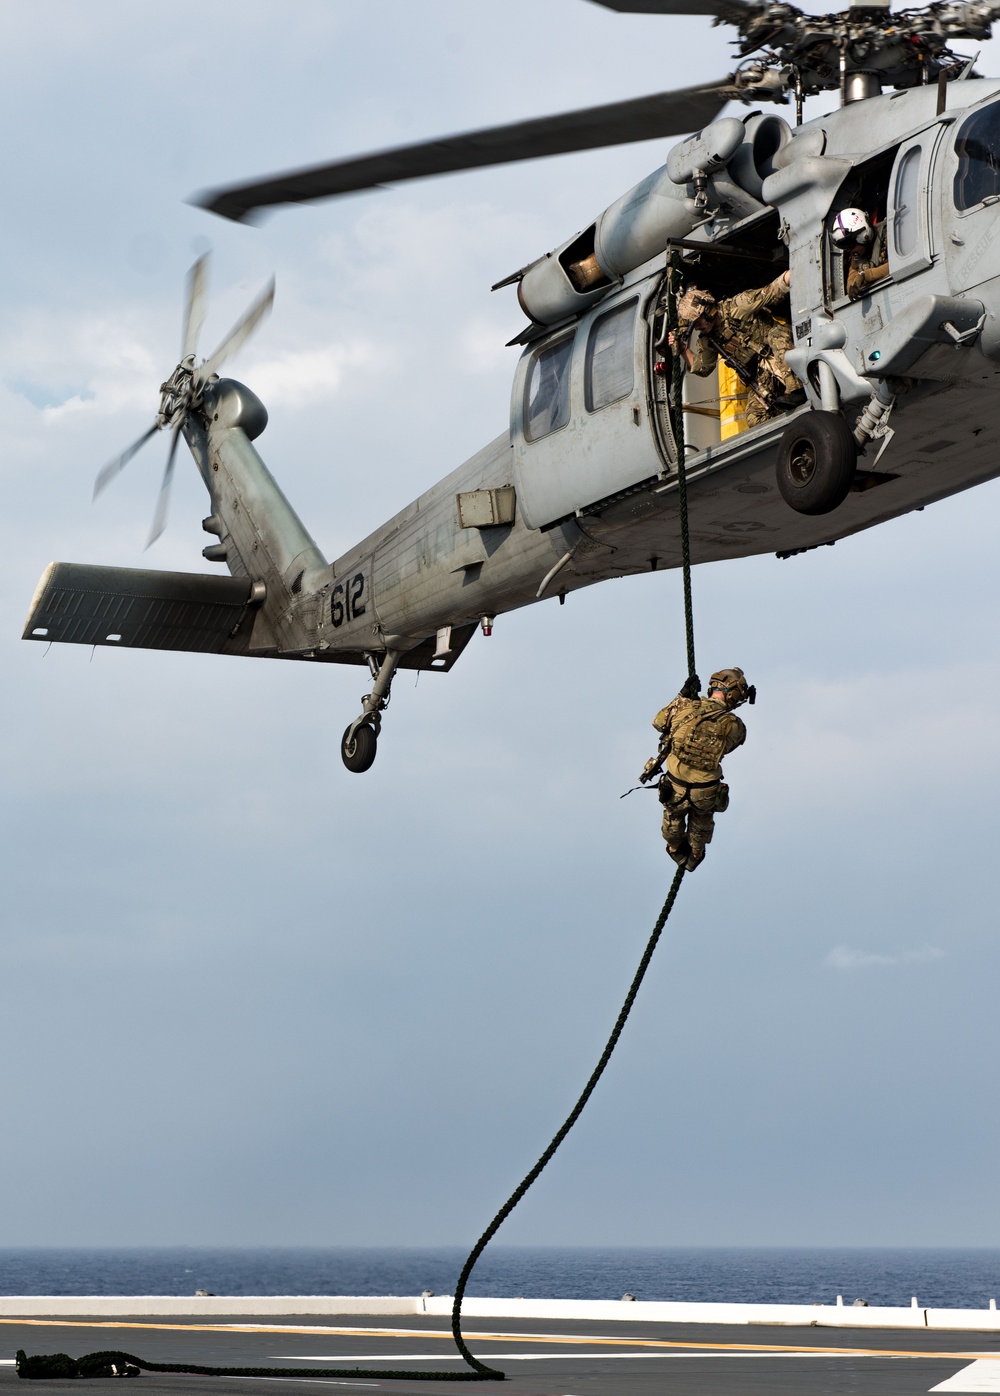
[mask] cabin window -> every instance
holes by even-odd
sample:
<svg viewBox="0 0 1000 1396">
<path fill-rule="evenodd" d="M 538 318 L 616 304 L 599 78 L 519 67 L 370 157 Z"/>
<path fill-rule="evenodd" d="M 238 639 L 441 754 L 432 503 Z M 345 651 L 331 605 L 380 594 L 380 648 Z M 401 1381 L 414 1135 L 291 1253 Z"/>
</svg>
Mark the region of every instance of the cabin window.
<svg viewBox="0 0 1000 1396">
<path fill-rule="evenodd" d="M 587 411 L 594 412 L 628 396 L 632 391 L 634 383 L 634 327 L 638 299 L 634 299 L 602 316 L 593 325 L 587 347 L 585 369 L 585 399 Z"/>
<path fill-rule="evenodd" d="M 536 441 L 566 425 L 570 412 L 569 384 L 573 341 L 571 336 L 540 351 L 533 359 L 527 380 L 525 404 L 525 437 L 530 441 Z"/>
<path fill-rule="evenodd" d="M 963 124 L 957 135 L 955 147 L 959 160 L 954 187 L 954 200 L 957 209 L 962 210 L 977 206 L 988 198 L 1000 196 L 1000 104 L 995 103 L 976 113 Z"/>
<path fill-rule="evenodd" d="M 894 213 L 893 236 L 895 253 L 901 258 L 908 258 L 916 251 L 919 233 L 919 179 L 922 150 L 920 146 L 909 148 L 903 157 L 897 172 L 894 195 Z"/>
</svg>

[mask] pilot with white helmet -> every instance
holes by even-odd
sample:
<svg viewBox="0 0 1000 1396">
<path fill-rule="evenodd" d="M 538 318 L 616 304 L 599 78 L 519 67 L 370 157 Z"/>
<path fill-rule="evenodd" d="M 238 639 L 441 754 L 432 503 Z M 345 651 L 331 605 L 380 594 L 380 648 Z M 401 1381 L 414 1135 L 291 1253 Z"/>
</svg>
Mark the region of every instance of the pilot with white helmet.
<svg viewBox="0 0 1000 1396">
<path fill-rule="evenodd" d="M 845 288 L 850 299 L 857 299 L 867 292 L 869 288 L 889 274 L 886 237 L 886 225 L 884 220 L 875 226 L 863 210 L 855 207 L 848 207 L 837 213 L 832 224 L 830 236 L 834 245 L 843 252 L 845 260 Z"/>
</svg>

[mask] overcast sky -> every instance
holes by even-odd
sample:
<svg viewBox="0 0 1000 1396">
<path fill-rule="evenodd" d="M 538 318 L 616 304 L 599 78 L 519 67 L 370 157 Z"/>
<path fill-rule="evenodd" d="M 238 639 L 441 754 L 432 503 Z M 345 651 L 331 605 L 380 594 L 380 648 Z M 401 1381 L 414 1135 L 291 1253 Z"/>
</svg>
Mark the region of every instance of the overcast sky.
<svg viewBox="0 0 1000 1396">
<path fill-rule="evenodd" d="M 275 314 L 233 368 L 269 405 L 261 453 L 331 559 L 505 428 L 519 314 L 512 294 L 489 285 L 564 240 L 665 157 L 664 142 L 436 180 L 278 214 L 259 229 L 228 226 L 183 202 L 195 189 L 343 154 L 710 79 L 729 70 L 728 34 L 704 21 L 619 16 L 579 0 L 220 2 L 168 15 L 152 3 L 35 1 L 0 14 L 6 215 L 1 226 L 0 380 L 3 924 L 0 940 L 0 1232 L 5 1244 L 470 1244 L 562 1120 L 600 1051 L 670 880 L 652 795 L 619 799 L 655 746 L 649 720 L 685 677 L 679 579 L 673 573 L 620 581 L 498 618 L 493 638 L 476 637 L 450 676 L 399 677 L 374 768 L 362 778 L 343 770 L 338 741 L 366 686 L 362 670 L 22 643 L 19 635 L 36 580 L 50 559 L 203 571 L 205 492 L 185 455 L 166 536 L 143 554 L 166 444 L 158 439 L 93 507 L 95 471 L 148 425 L 178 351 L 183 275 L 198 252 L 215 249 L 206 354 L 273 271 Z M 734 796 L 703 868 L 687 881 L 617 1056 L 574 1135 L 500 1237 L 509 1244 L 997 1245 L 997 909 L 998 482 L 839 544 L 783 563 L 770 556 L 695 570 L 700 670 L 740 663 L 760 690 L 746 744 L 726 765 Z M 1000 71 L 992 44 L 979 67 Z"/>
</svg>

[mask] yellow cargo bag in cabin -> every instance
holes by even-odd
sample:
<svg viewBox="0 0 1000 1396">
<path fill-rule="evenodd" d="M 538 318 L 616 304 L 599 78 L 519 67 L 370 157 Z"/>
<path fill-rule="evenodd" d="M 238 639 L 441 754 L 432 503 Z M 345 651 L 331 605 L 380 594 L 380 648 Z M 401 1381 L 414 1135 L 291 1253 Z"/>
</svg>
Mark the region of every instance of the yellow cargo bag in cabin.
<svg viewBox="0 0 1000 1396">
<path fill-rule="evenodd" d="M 748 393 L 745 386 L 734 370 L 720 359 L 718 366 L 718 374 L 720 409 L 720 434 L 723 441 L 727 440 L 747 429 L 746 410 Z"/>
</svg>

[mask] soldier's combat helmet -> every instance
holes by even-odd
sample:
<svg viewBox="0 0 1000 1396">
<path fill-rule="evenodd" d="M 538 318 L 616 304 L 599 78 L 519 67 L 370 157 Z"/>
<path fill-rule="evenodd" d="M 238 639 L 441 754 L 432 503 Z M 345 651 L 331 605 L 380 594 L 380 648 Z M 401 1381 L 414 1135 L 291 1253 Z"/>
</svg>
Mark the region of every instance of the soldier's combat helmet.
<svg viewBox="0 0 1000 1396">
<path fill-rule="evenodd" d="M 754 704 L 756 696 L 755 686 L 748 685 L 743 670 L 735 667 L 713 672 L 708 685 L 708 693 L 718 690 L 722 691 L 726 707 L 732 710 L 746 702 Z"/>
<path fill-rule="evenodd" d="M 692 324 L 704 315 L 710 315 L 715 310 L 717 302 L 708 292 L 696 286 L 689 286 L 677 304 L 677 314 L 679 324 L 684 326 Z"/>
</svg>

